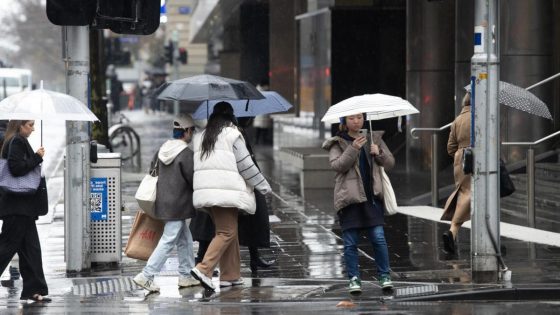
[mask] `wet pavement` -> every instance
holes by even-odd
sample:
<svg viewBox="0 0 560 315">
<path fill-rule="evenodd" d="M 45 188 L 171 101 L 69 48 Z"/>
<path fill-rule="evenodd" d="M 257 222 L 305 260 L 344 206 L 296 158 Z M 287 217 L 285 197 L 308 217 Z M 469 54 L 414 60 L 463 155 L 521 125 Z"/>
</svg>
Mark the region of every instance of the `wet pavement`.
<svg viewBox="0 0 560 315">
<path fill-rule="evenodd" d="M 223 289 L 211 294 L 200 287 L 177 289 L 177 259 L 174 253 L 155 280 L 161 287 L 161 293 L 148 295 L 133 284 L 132 278 L 146 263 L 123 256 L 121 264 L 98 264 L 92 271 L 78 275 L 66 275 L 64 260 L 64 233 L 63 202 L 59 201 L 52 215 L 53 222 L 37 226 L 41 237 L 45 270 L 53 304 L 20 304 L 21 279 L 14 281 L 13 285 L 5 281 L 0 289 L 0 314 L 114 313 L 207 314 L 303 314 L 322 312 L 328 314 L 348 313 L 363 314 L 367 313 L 482 314 L 489 313 L 526 314 L 536 309 L 542 314 L 556 314 L 560 312 L 560 248 L 552 246 L 527 242 L 503 237 L 501 242 L 506 248 L 505 261 L 513 272 L 511 282 L 473 286 L 470 275 L 470 230 L 462 229 L 459 235 L 459 253 L 452 257 L 442 252 L 441 235 L 449 226 L 431 220 L 400 214 L 386 218 L 386 234 L 395 289 L 386 293 L 377 285 L 373 251 L 363 237 L 361 246 L 360 265 L 363 282 L 363 293 L 358 297 L 348 295 L 342 252 L 341 232 L 335 220 L 331 189 L 300 189 L 300 170 L 281 160 L 270 146 L 256 146 L 257 157 L 262 170 L 270 181 L 274 191 L 271 206 L 271 248 L 261 250 L 263 257 L 276 259 L 277 263 L 268 269 L 260 269 L 255 275 L 250 272 L 247 249 L 242 246 L 242 275 L 245 280 L 245 286 Z M 136 111 L 125 113 L 142 140 L 141 160 L 145 169 L 158 148 L 169 136 L 172 116 L 166 114 L 149 115 Z M 134 171 L 133 167 L 126 164 L 123 168 L 122 197 L 124 208 L 122 215 L 123 249 L 126 242 L 137 206 L 133 197 L 137 187 L 144 174 Z M 394 183 L 412 183 L 415 179 L 407 178 L 405 172 L 397 170 L 392 176 Z M 453 294 L 463 296 L 464 301 L 452 302 Z M 483 303 L 468 295 L 479 291 L 478 299 L 488 300 Z M 436 302 L 418 301 L 432 297 Z M 342 300 L 349 305 L 336 307 Z M 503 295 L 491 293 L 497 290 Z"/>
</svg>

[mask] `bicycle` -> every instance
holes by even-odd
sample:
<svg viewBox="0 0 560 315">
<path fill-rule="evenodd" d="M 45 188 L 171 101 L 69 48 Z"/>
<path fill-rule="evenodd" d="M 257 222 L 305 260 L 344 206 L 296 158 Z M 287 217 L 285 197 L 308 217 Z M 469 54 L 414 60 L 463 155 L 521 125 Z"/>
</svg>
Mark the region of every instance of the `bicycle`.
<svg viewBox="0 0 560 315">
<path fill-rule="evenodd" d="M 108 131 L 109 137 L 109 141 L 111 148 L 111 152 L 117 152 L 121 153 L 121 160 L 123 161 L 123 165 L 129 164 L 139 170 L 141 167 L 140 144 L 140 138 L 137 132 L 133 128 L 128 125 L 129 119 L 121 113 L 119 119 L 119 123 L 110 127 Z"/>
</svg>

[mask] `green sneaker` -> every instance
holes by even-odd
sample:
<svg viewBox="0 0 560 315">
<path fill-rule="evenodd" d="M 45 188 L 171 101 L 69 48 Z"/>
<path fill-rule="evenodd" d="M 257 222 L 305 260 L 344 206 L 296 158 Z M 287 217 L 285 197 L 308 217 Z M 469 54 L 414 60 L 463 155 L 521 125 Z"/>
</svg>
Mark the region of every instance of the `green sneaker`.
<svg viewBox="0 0 560 315">
<path fill-rule="evenodd" d="M 382 289 L 389 289 L 393 288 L 393 284 L 389 275 L 383 275 L 385 276 L 381 276 L 379 282 Z"/>
<path fill-rule="evenodd" d="M 355 276 L 351 278 L 349 282 L 349 293 L 352 294 L 359 294 L 362 292 L 361 287 L 361 280 L 356 276 Z"/>
</svg>

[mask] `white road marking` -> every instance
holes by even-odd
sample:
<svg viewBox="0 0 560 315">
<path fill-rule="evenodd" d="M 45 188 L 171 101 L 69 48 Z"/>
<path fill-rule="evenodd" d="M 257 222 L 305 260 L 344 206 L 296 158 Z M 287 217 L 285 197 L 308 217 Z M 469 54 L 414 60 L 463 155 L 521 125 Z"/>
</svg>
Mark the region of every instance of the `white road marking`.
<svg viewBox="0 0 560 315">
<path fill-rule="evenodd" d="M 560 247 L 560 233 L 553 232 L 517 225 L 501 222 L 500 225 L 500 232 L 501 236 L 523 241 L 549 245 Z M 421 218 L 446 224 L 450 224 L 450 222 L 440 220 L 443 213 L 443 209 L 429 206 L 400 206 L 397 212 L 407 215 Z M 471 221 L 463 223 L 463 227 L 471 229 Z"/>
</svg>

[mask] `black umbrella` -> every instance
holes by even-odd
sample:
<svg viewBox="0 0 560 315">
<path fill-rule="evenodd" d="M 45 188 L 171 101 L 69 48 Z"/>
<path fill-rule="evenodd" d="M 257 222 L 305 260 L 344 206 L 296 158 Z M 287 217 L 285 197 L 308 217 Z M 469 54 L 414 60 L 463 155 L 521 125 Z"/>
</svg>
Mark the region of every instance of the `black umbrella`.
<svg viewBox="0 0 560 315">
<path fill-rule="evenodd" d="M 173 81 L 160 88 L 158 98 L 160 100 L 187 101 L 204 101 L 220 99 L 220 100 L 261 99 L 265 98 L 253 85 L 247 82 L 211 75 L 198 75 Z"/>
</svg>

